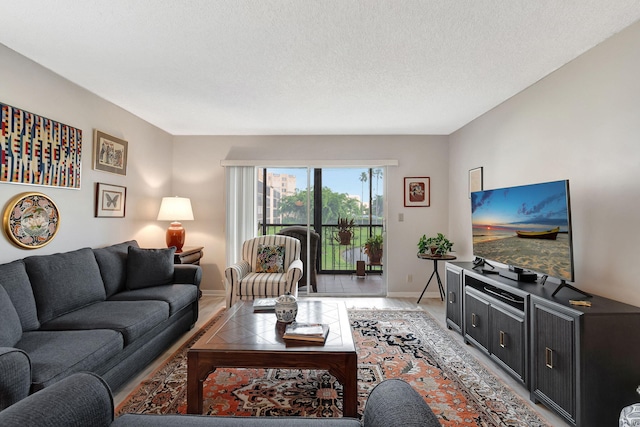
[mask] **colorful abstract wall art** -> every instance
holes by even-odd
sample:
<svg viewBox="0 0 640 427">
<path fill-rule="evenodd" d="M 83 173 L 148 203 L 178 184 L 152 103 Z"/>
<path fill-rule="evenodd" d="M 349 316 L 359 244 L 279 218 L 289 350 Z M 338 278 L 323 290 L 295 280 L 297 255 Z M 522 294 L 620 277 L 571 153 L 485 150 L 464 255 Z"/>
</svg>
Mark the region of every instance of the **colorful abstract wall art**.
<svg viewBox="0 0 640 427">
<path fill-rule="evenodd" d="M 74 189 L 80 189 L 81 174 L 82 130 L 55 121 L 0 102 L 1 115 L 0 130 L 0 183 L 12 183 L 59 187 Z"/>
</svg>

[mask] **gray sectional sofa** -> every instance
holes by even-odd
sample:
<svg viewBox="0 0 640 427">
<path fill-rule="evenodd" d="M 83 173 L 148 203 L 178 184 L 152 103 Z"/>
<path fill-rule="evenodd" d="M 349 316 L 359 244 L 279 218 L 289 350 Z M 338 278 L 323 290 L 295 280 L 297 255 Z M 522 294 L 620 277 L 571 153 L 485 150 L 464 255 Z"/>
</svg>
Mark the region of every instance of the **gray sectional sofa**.
<svg viewBox="0 0 640 427">
<path fill-rule="evenodd" d="M 371 392 L 365 405 L 362 421 L 350 418 L 260 417 L 227 417 L 184 415 L 148 415 L 126 414 L 114 419 L 113 399 L 108 387 L 102 379 L 92 374 L 80 373 L 71 376 L 43 390 L 38 392 L 0 412 L 0 425 L 4 427 L 83 427 L 87 426 L 98 427 L 236 427 L 244 426 L 285 427 L 307 426 L 326 427 L 390 427 L 394 426 L 411 427 L 431 427 L 440 426 L 439 421 L 425 401 L 408 383 L 396 379 L 386 380 L 377 385 Z"/>
<path fill-rule="evenodd" d="M 200 267 L 195 265 L 173 265 L 174 249 L 141 249 L 134 240 L 98 249 L 85 248 L 58 254 L 31 257 L 0 265 L 0 410 L 75 373 L 85 371 L 100 375 L 114 391 L 143 368 L 195 324 L 198 314 L 198 290 L 202 275 Z"/>
</svg>

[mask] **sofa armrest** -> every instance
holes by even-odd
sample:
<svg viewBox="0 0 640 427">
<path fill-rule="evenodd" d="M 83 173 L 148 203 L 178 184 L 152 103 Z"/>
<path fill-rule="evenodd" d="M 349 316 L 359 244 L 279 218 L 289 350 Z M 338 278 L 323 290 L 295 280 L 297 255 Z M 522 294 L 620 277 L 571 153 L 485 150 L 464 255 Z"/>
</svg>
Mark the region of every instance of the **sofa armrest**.
<svg viewBox="0 0 640 427">
<path fill-rule="evenodd" d="M 10 347 L 0 347 L 0 411 L 8 407 L 25 398 L 29 395 L 31 384 L 31 363 L 27 353 L 21 350 Z"/>
<path fill-rule="evenodd" d="M 64 426 L 69 427 L 83 427 L 88 426 L 97 427 L 108 426 L 113 422 L 114 405 L 110 389 L 103 379 L 92 373 L 76 373 L 57 382 L 35 393 L 6 409 L 0 412 L 0 424 L 4 427 L 21 427 L 25 426 L 54 427 Z"/>
<path fill-rule="evenodd" d="M 174 266 L 174 274 L 173 283 L 178 284 L 192 284 L 199 287 L 202 277 L 202 269 L 199 265 L 191 264 L 178 264 Z"/>
<path fill-rule="evenodd" d="M 385 427 L 389 426 L 418 427 L 439 427 L 441 424 L 425 400 L 405 381 L 398 379 L 389 379 L 381 382 L 372 390 L 366 402 L 363 417 L 363 426 L 368 427 Z"/>
</svg>

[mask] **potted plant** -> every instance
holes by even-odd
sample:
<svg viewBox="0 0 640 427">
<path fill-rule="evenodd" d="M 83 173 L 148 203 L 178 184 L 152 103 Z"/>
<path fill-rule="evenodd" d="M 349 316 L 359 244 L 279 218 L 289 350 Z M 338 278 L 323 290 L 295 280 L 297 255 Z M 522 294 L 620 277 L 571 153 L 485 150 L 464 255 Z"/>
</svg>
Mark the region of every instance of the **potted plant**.
<svg viewBox="0 0 640 427">
<path fill-rule="evenodd" d="M 369 264 L 380 265 L 383 252 L 383 239 L 382 235 L 376 235 L 368 238 L 364 245 L 364 250 L 369 260 Z"/>
<path fill-rule="evenodd" d="M 353 230 L 355 226 L 354 219 L 342 218 L 339 217 L 337 227 L 338 231 L 334 238 L 340 245 L 351 245 L 351 239 L 353 236 Z"/>
<path fill-rule="evenodd" d="M 435 256 L 443 256 L 450 252 L 454 243 L 449 241 L 442 233 L 438 233 L 437 236 L 427 238 L 425 234 L 419 239 L 418 246 L 418 254 L 429 254 Z"/>
<path fill-rule="evenodd" d="M 423 235 L 419 240 L 417 245 L 418 247 L 418 255 L 423 254 L 427 254 L 430 250 L 431 243 L 433 238 L 428 238 L 423 233 Z"/>
</svg>

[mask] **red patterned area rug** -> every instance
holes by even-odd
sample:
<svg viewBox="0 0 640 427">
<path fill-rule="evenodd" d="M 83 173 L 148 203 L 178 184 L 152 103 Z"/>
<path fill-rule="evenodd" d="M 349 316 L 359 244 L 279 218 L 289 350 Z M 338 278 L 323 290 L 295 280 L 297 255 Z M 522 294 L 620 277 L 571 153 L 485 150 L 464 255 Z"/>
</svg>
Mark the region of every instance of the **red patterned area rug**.
<svg viewBox="0 0 640 427">
<path fill-rule="evenodd" d="M 425 312 L 401 310 L 361 310 L 350 309 L 349 313 L 358 352 L 359 413 L 362 413 L 368 393 L 377 383 L 387 378 L 400 378 L 410 383 L 425 399 L 444 426 L 548 426 L 531 408 L 531 403 L 514 394 L 503 382 L 487 370 Z M 204 388 L 204 413 L 209 415 L 337 417 L 342 415 L 342 385 L 326 371 L 287 369 L 218 369 L 207 378 Z M 215 319 L 197 333 L 122 402 L 116 410 L 116 415 L 127 413 L 186 413 L 186 354 L 189 347 L 214 323 Z"/>
</svg>

